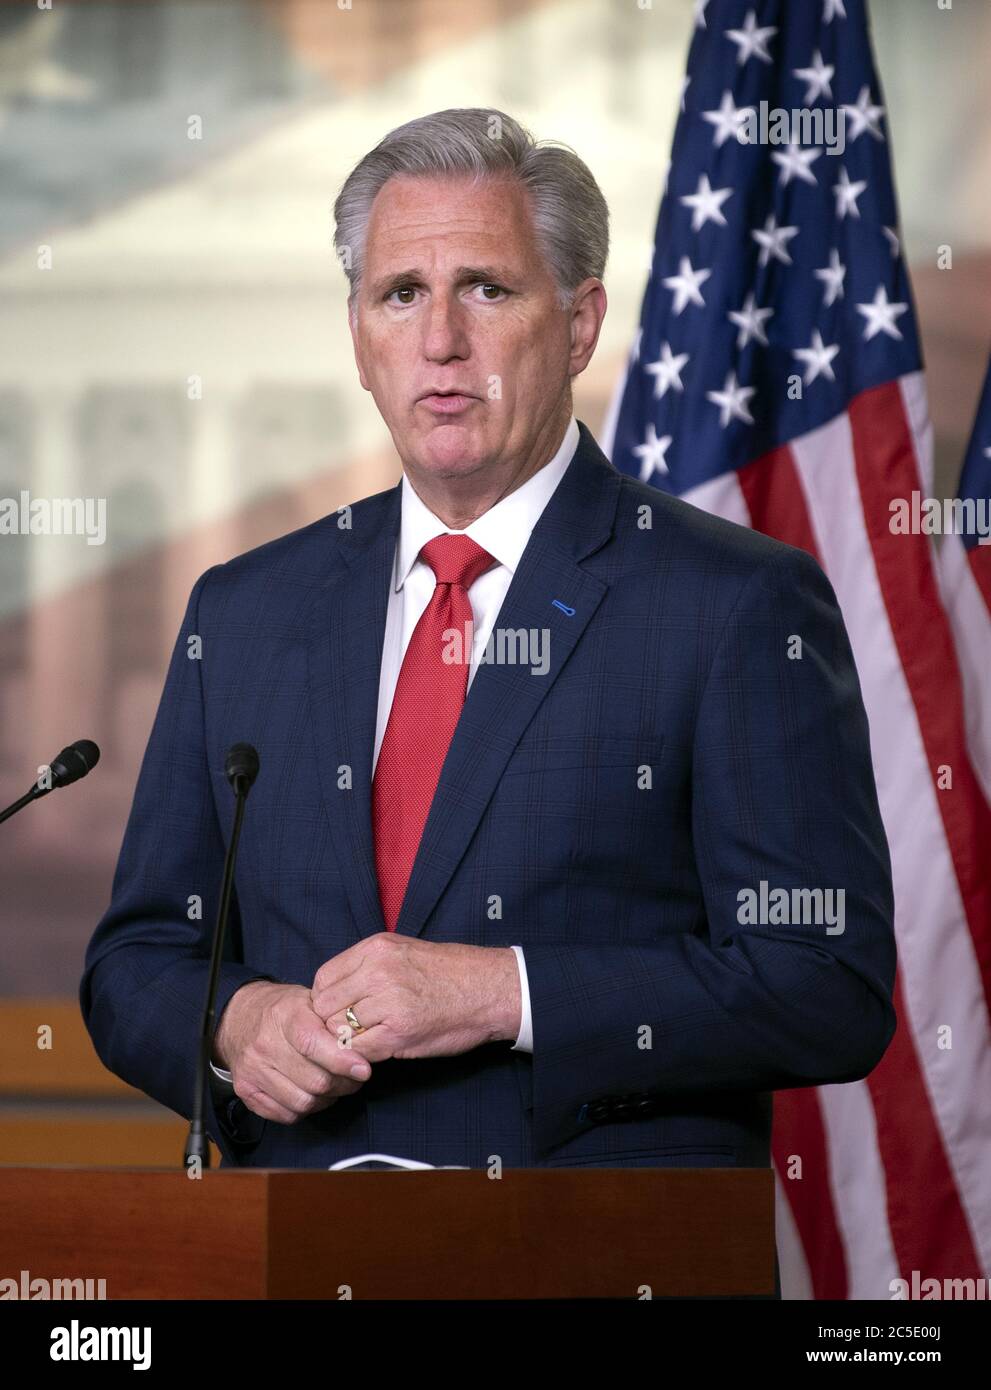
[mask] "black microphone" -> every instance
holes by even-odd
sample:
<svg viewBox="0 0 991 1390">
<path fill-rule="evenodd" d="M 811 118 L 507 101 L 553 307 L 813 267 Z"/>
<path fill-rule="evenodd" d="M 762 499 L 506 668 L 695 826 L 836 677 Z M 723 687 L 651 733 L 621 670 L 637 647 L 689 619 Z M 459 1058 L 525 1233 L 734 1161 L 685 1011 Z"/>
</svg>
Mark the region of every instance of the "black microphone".
<svg viewBox="0 0 991 1390">
<path fill-rule="evenodd" d="M 236 795 L 247 794 L 256 779 L 259 769 L 259 761 L 257 752 L 253 746 L 240 742 L 230 748 L 225 761 L 225 774 Z"/>
<path fill-rule="evenodd" d="M 215 1007 L 224 940 L 232 892 L 237 852 L 247 795 L 258 774 L 259 762 L 257 751 L 250 744 L 240 743 L 231 747 L 225 759 L 225 774 L 236 798 L 235 813 L 230 840 L 225 857 L 220 904 L 214 929 L 209 978 L 200 1037 L 191 1121 L 184 1154 L 184 1168 L 188 1171 L 191 1161 L 198 1160 L 201 1168 L 210 1168 L 209 1142 L 204 1125 L 209 1069 L 215 1025 Z"/>
<path fill-rule="evenodd" d="M 100 756 L 100 749 L 92 740 L 80 740 L 61 751 L 50 765 L 54 787 L 66 786 L 86 776 L 98 763 Z"/>
<path fill-rule="evenodd" d="M 46 795 L 56 789 L 69 785 L 87 775 L 96 765 L 100 758 L 100 749 L 93 741 L 85 739 L 66 746 L 47 767 L 48 777 L 40 777 L 27 793 L 0 813 L 0 824 L 29 803 Z M 44 781 L 48 781 L 51 785 L 40 785 Z"/>
</svg>

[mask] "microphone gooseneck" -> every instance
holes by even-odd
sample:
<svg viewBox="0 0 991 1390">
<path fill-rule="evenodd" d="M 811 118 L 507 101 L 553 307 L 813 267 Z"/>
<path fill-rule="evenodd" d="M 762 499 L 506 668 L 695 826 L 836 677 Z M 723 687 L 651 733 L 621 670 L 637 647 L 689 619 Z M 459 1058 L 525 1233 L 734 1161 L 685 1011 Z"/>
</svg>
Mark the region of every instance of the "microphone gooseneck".
<svg viewBox="0 0 991 1390">
<path fill-rule="evenodd" d="M 215 1019 L 216 998 L 224 940 L 232 893 L 237 852 L 247 795 L 258 774 L 259 762 L 257 751 L 250 744 L 240 743 L 232 746 L 225 759 L 225 774 L 234 792 L 236 801 L 232 830 L 225 857 L 220 903 L 214 928 L 208 985 L 201 1030 L 191 1120 L 184 1155 L 184 1168 L 188 1171 L 192 1162 L 196 1162 L 200 1168 L 210 1168 L 209 1143 L 204 1120 Z"/>
</svg>

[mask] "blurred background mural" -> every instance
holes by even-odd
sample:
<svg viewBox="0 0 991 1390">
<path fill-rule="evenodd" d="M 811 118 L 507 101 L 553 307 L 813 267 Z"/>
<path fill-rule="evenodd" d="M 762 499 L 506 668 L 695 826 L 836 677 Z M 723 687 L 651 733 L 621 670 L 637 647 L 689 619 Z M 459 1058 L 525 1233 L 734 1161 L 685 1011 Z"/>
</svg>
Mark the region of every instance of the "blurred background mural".
<svg viewBox="0 0 991 1390">
<path fill-rule="evenodd" d="M 107 536 L 0 536 L 0 805 L 14 800 L 65 742 L 86 736 L 100 743 L 104 759 L 90 782 L 21 814 L 0 829 L 0 996 L 8 1001 L 4 1056 L 17 1051 L 18 1001 L 46 996 L 72 1020 L 84 947 L 105 906 L 139 764 L 188 592 L 204 568 L 397 481 L 400 467 L 383 422 L 357 381 L 346 324 L 345 280 L 332 252 L 332 200 L 351 166 L 392 127 L 433 109 L 493 105 L 575 148 L 593 169 L 611 206 L 613 239 L 606 280 L 611 305 L 594 362 L 576 386 L 576 414 L 597 432 L 636 327 L 692 25 L 693 0 L 356 0 L 348 7 L 331 0 L 129 0 L 116 3 L 23 2 L 0 4 L 0 497 L 105 497 Z M 991 85 L 991 4 L 959 0 L 946 12 L 933 0 L 872 0 L 875 49 L 888 112 L 904 235 L 921 321 L 936 439 L 937 495 L 953 495 L 991 339 Z M 9 1078 L 0 1059 L 0 1094 L 21 1094 Z M 952 269 L 936 268 L 941 246 L 952 247 Z"/>
</svg>

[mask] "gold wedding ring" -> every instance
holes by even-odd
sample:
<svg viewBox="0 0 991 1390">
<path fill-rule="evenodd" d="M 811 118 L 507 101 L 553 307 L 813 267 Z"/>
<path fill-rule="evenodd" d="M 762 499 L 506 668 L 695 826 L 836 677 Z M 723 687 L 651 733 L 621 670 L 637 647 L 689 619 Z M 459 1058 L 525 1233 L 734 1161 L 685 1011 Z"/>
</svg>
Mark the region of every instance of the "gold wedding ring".
<svg viewBox="0 0 991 1390">
<path fill-rule="evenodd" d="M 345 1011 L 346 1018 L 354 1033 L 360 1033 L 366 1030 L 360 1023 L 352 1007 L 348 1006 Z"/>
</svg>

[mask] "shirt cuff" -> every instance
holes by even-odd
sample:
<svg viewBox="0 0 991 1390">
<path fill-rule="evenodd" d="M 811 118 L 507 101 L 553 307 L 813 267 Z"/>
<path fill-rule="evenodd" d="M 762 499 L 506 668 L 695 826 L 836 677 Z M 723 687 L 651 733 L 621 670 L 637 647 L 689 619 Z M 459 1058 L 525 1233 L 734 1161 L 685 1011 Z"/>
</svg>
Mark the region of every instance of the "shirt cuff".
<svg viewBox="0 0 991 1390">
<path fill-rule="evenodd" d="M 228 1070 L 219 1068 L 210 1061 L 210 1067 L 214 1074 L 227 1083 L 232 1084 L 232 1073 Z"/>
<path fill-rule="evenodd" d="M 531 1003 L 525 962 L 522 948 L 514 945 L 512 948 L 516 956 L 520 977 L 522 1013 L 520 1030 L 512 1049 L 533 1053 Z"/>
</svg>

